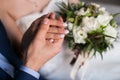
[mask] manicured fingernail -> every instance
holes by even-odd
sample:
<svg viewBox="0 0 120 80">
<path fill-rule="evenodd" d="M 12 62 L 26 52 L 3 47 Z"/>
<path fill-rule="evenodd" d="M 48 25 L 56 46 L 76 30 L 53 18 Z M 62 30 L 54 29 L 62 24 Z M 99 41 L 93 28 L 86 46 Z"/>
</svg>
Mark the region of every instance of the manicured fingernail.
<svg viewBox="0 0 120 80">
<path fill-rule="evenodd" d="M 67 30 L 65 30 L 65 34 L 68 34 L 70 32 Z"/>
<path fill-rule="evenodd" d="M 62 34 L 61 33 L 60 38 L 64 38 L 65 36 L 66 35 Z"/>
<path fill-rule="evenodd" d="M 63 26 L 66 27 L 67 27 L 67 23 L 63 23 Z"/>
<path fill-rule="evenodd" d="M 44 22 L 42 23 L 47 25 L 49 22 L 50 21 L 46 18 L 42 21 Z"/>
</svg>

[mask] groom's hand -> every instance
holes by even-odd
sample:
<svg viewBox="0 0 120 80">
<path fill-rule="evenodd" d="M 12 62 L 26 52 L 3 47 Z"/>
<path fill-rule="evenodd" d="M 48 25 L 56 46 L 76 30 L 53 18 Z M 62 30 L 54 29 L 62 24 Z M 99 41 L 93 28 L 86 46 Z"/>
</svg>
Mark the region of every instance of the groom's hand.
<svg viewBox="0 0 120 80">
<path fill-rule="evenodd" d="M 66 31 L 65 31 L 63 23 L 62 18 L 59 18 L 57 21 L 54 17 L 53 18 L 54 14 L 51 14 L 49 18 L 47 17 L 43 17 L 36 20 L 27 31 L 24 36 L 22 42 L 23 53 L 24 55 L 23 59 L 24 65 L 36 71 L 38 71 L 38 69 L 50 59 L 54 56 L 58 54 L 57 53 L 61 51 L 62 45 Z"/>
</svg>

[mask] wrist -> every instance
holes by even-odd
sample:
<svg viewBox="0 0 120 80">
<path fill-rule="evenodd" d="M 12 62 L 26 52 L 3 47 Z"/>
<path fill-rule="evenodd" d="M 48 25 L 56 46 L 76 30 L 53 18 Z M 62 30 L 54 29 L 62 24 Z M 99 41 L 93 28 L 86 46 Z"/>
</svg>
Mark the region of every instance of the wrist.
<svg viewBox="0 0 120 80">
<path fill-rule="evenodd" d="M 35 65 L 35 61 L 34 63 L 30 62 L 26 62 L 25 65 L 27 67 L 37 72 L 39 70 L 40 66 L 36 64 Z"/>
<path fill-rule="evenodd" d="M 32 69 L 25 66 L 21 66 L 20 69 L 20 70 L 29 74 L 38 79 L 40 78 L 40 74 Z"/>
</svg>

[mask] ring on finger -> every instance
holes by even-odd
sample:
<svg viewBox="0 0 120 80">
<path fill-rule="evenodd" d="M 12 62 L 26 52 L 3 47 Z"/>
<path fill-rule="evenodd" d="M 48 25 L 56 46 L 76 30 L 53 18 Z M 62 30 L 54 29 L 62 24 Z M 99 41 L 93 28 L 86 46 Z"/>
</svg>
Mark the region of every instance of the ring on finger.
<svg viewBox="0 0 120 80">
<path fill-rule="evenodd" d="M 53 43 L 54 41 L 55 40 L 51 38 L 49 41 L 51 42 L 49 43 Z"/>
</svg>

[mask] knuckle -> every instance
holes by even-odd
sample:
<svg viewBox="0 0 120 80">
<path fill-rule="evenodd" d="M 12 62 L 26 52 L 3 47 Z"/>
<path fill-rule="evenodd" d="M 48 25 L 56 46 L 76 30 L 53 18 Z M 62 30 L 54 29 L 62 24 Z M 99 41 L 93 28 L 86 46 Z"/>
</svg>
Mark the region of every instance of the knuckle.
<svg viewBox="0 0 120 80">
<path fill-rule="evenodd" d="M 58 28 L 58 30 L 57 28 L 58 33 L 62 33 L 62 30 Z"/>
<path fill-rule="evenodd" d="M 59 39 L 59 35 L 55 34 L 54 33 L 54 38 L 57 39 Z"/>
</svg>

